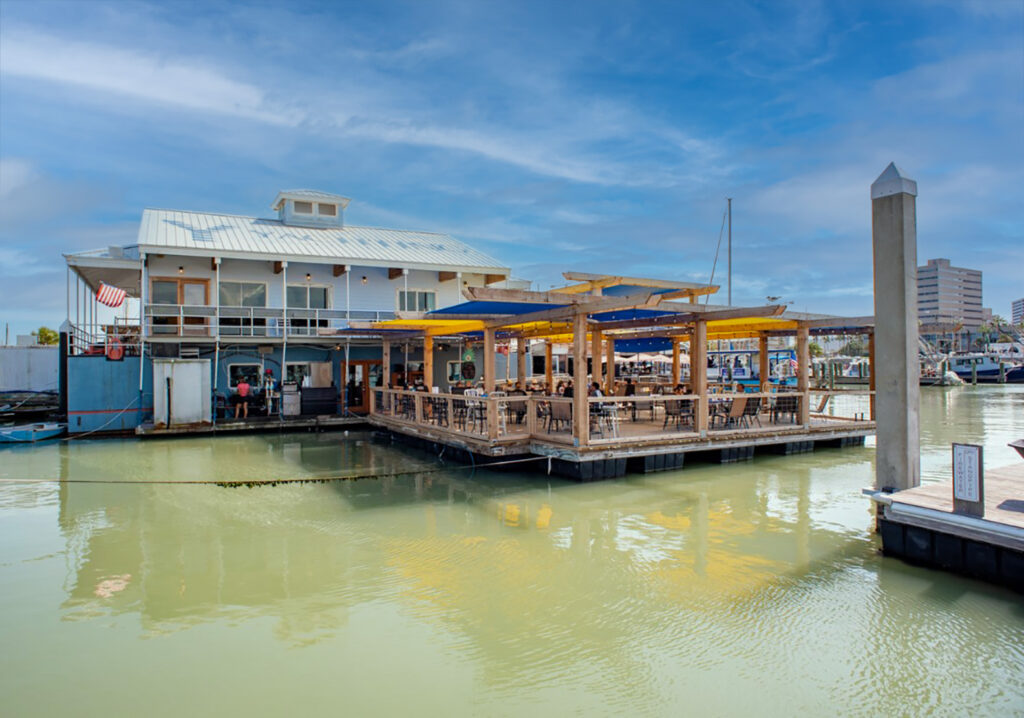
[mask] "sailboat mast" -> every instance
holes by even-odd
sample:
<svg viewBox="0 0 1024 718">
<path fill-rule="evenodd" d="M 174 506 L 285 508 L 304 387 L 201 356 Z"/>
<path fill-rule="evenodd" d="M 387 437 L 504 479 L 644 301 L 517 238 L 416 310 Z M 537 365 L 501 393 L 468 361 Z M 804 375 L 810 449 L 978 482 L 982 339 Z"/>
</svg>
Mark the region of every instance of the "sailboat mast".
<svg viewBox="0 0 1024 718">
<path fill-rule="evenodd" d="M 732 198 L 727 198 L 728 206 L 728 305 L 732 307 L 732 221 L 731 206 Z"/>
</svg>

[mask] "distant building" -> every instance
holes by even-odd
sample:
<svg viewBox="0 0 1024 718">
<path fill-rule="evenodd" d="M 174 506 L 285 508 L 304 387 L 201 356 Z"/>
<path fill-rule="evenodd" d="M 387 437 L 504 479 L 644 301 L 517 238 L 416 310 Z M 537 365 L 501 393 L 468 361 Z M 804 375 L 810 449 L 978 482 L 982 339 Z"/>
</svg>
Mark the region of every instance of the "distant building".
<svg viewBox="0 0 1024 718">
<path fill-rule="evenodd" d="M 1012 323 L 1017 324 L 1024 322 L 1024 297 L 1013 301 L 1011 305 L 1011 318 Z"/>
<path fill-rule="evenodd" d="M 984 323 L 982 300 L 982 271 L 950 266 L 950 259 L 929 259 L 926 265 L 918 268 L 918 308 L 919 318 L 923 326 L 933 325 L 948 327 L 947 331 L 955 331 L 958 326 L 973 332 Z"/>
</svg>

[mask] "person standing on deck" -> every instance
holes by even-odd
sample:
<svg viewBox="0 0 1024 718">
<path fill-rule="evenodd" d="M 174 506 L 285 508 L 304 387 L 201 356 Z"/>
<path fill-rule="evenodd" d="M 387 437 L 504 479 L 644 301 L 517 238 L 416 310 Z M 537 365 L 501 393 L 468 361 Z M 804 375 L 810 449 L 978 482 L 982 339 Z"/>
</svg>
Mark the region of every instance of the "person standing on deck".
<svg viewBox="0 0 1024 718">
<path fill-rule="evenodd" d="M 243 413 L 243 417 L 247 419 L 248 413 L 248 409 L 251 387 L 244 377 L 236 386 L 235 417 L 238 420 L 240 411 Z"/>
</svg>

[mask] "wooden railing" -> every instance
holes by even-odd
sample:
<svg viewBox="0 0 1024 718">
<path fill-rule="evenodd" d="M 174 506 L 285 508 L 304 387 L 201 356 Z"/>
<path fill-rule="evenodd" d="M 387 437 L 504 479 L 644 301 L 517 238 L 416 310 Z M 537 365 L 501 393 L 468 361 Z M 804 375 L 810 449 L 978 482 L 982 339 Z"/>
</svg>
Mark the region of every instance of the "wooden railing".
<svg viewBox="0 0 1024 718">
<path fill-rule="evenodd" d="M 574 399 L 539 395 L 481 396 L 374 388 L 371 393 L 371 413 L 413 426 L 422 426 L 446 433 L 499 442 L 529 440 L 571 445 L 630 444 L 664 440 L 668 438 L 712 438 L 729 434 L 784 432 L 791 429 L 830 426 L 832 421 L 871 421 L 873 393 L 869 391 L 826 391 L 750 393 L 736 392 L 702 395 L 648 395 L 624 397 L 587 397 L 587 429 L 583 437 L 576 429 Z"/>
</svg>

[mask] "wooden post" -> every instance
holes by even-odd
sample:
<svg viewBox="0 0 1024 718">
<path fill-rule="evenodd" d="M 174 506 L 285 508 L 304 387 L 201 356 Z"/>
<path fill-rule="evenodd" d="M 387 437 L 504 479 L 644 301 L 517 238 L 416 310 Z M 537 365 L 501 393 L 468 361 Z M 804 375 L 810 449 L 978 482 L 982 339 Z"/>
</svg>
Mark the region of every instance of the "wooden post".
<svg viewBox="0 0 1024 718">
<path fill-rule="evenodd" d="M 873 331 L 868 335 L 869 369 L 869 380 L 868 385 L 871 392 L 870 399 L 870 421 L 876 421 L 876 398 L 874 393 L 876 389 L 875 352 L 875 336 Z"/>
<path fill-rule="evenodd" d="M 769 391 L 771 382 L 768 346 L 768 337 L 763 333 L 759 333 L 759 366 L 760 390 L 763 394 Z"/>
<path fill-rule="evenodd" d="M 424 337 L 423 358 L 423 365 L 424 383 L 429 390 L 434 384 L 434 342 L 433 337 L 428 335 Z"/>
<path fill-rule="evenodd" d="M 547 391 L 550 392 L 554 392 L 555 388 L 553 381 L 553 349 L 552 342 L 549 340 L 545 342 L 545 380 L 548 386 Z"/>
<path fill-rule="evenodd" d="M 809 329 L 804 325 L 799 325 L 797 331 L 797 375 L 798 390 L 801 394 L 799 400 L 799 423 L 807 426 L 810 421 L 810 408 L 809 377 L 808 372 L 810 365 L 809 340 Z"/>
<path fill-rule="evenodd" d="M 615 363 L 614 340 L 612 337 L 608 337 L 606 340 L 606 394 L 613 395 L 615 391 Z"/>
<path fill-rule="evenodd" d="M 601 363 L 603 354 L 602 347 L 602 333 L 595 328 L 591 333 L 591 363 L 592 367 L 591 376 L 591 381 L 600 385 L 601 383 Z"/>
<path fill-rule="evenodd" d="M 488 395 L 495 390 L 495 334 L 496 330 L 493 328 L 484 328 L 484 390 Z"/>
<path fill-rule="evenodd" d="M 699 399 L 696 406 L 695 427 L 701 436 L 705 436 L 708 428 L 709 418 L 709 406 L 707 386 L 707 326 L 704 320 L 696 320 L 690 344 L 691 378 L 691 393 L 699 394 Z"/>
<path fill-rule="evenodd" d="M 383 380 L 383 387 L 387 389 L 391 388 L 391 344 L 389 340 L 384 340 L 382 346 Z"/>
<path fill-rule="evenodd" d="M 674 337 L 672 340 L 672 386 L 675 387 L 681 383 L 680 338 Z"/>
<path fill-rule="evenodd" d="M 526 355 L 527 349 L 527 340 L 521 337 L 516 340 L 517 362 L 517 381 L 525 390 L 527 375 L 527 359 Z"/>
<path fill-rule="evenodd" d="M 586 446 L 589 442 L 589 412 L 586 385 L 587 376 L 586 357 L 587 314 L 584 312 L 573 317 L 573 346 L 574 372 L 573 376 L 574 390 L 572 402 L 572 418 L 574 439 L 579 446 Z"/>
</svg>

